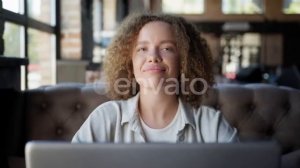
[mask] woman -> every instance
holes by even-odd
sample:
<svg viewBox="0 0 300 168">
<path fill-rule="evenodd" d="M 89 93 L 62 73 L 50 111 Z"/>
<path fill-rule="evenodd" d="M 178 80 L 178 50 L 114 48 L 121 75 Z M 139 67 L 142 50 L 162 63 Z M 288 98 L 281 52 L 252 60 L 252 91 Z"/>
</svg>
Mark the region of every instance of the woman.
<svg viewBox="0 0 300 168">
<path fill-rule="evenodd" d="M 237 140 L 237 131 L 229 125 L 221 115 L 221 113 L 211 108 L 200 105 L 202 96 L 206 89 L 213 84 L 213 78 L 211 60 L 211 56 L 206 44 L 195 27 L 182 18 L 168 15 L 142 14 L 135 14 L 127 18 L 121 25 L 115 37 L 107 50 L 106 59 L 104 63 L 104 70 L 108 84 L 108 92 L 114 101 L 110 101 L 101 105 L 94 110 L 73 138 L 72 142 L 102 142 L 125 143 L 156 142 L 182 142 L 191 143 L 222 142 L 233 142 Z"/>
</svg>

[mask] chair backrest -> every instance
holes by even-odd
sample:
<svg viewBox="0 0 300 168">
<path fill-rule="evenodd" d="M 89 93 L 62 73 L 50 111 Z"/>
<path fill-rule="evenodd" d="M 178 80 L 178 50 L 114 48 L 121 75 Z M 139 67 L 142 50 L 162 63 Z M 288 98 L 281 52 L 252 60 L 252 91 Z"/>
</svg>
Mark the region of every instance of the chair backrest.
<svg viewBox="0 0 300 168">
<path fill-rule="evenodd" d="M 289 67 L 285 67 L 281 69 L 281 73 L 278 77 L 277 81 L 276 81 L 279 85 L 286 86 L 298 89 L 300 89 L 300 74 L 298 68 L 295 66 L 291 66 Z"/>
<path fill-rule="evenodd" d="M 300 148 L 300 92 L 299 90 L 286 87 L 281 87 L 265 84 L 249 84 L 245 85 L 231 84 L 222 84 L 224 85 L 219 85 L 210 91 L 208 96 L 203 102 L 203 104 L 213 107 L 221 111 L 230 124 L 238 129 L 240 139 L 247 141 L 252 140 L 273 139 L 277 141 L 281 144 L 283 153 L 293 151 Z"/>
<path fill-rule="evenodd" d="M 207 96 L 204 96 L 203 104 L 213 107 L 222 112 L 231 125 L 238 129 L 241 140 L 258 140 L 271 138 L 279 141 L 282 146 L 283 152 L 288 152 L 300 148 L 300 91 L 298 90 L 285 87 L 280 87 L 264 84 L 254 84 L 242 85 L 225 84 L 218 85 L 209 91 Z M 69 141 L 87 117 L 98 105 L 109 100 L 105 95 L 105 90 L 103 86 L 76 84 L 72 85 L 63 85 L 49 86 L 32 90 L 25 91 L 26 101 L 26 109 L 25 113 L 26 129 L 26 140 L 64 140 Z"/>
<path fill-rule="evenodd" d="M 25 111 L 26 132 L 27 140 L 70 140 L 75 133 L 77 131 L 88 116 L 97 106 L 109 100 L 105 95 L 104 87 L 98 87 L 95 85 L 73 84 L 61 84 L 59 85 L 42 87 L 37 89 L 29 90 L 25 92 L 26 98 L 26 113 Z"/>
</svg>

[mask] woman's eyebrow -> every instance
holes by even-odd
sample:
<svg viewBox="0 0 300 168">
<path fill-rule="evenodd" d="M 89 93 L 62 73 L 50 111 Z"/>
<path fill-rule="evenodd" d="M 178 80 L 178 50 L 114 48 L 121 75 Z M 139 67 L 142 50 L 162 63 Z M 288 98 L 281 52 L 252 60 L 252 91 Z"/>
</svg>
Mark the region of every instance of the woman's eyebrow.
<svg viewBox="0 0 300 168">
<path fill-rule="evenodd" d="M 176 45 L 176 41 L 174 40 L 164 40 L 160 42 L 161 44 L 168 43 L 172 43 L 172 44 Z"/>
<path fill-rule="evenodd" d="M 170 43 L 174 44 L 175 45 L 176 45 L 176 41 L 174 40 L 162 40 L 162 42 L 161 40 L 159 44 Z M 151 42 L 145 41 L 137 41 L 136 45 L 150 44 L 149 43 Z"/>
</svg>

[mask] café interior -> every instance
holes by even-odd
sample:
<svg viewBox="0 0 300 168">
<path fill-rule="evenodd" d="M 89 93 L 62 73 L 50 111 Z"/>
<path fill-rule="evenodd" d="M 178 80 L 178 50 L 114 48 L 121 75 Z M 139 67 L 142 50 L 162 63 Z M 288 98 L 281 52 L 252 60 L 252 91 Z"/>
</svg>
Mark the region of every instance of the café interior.
<svg viewBox="0 0 300 168">
<path fill-rule="evenodd" d="M 69 141 L 93 109 L 100 104 L 109 100 L 105 93 L 105 81 L 102 68 L 106 49 L 109 45 L 122 21 L 132 13 L 140 12 L 163 13 L 182 17 L 194 24 L 200 31 L 202 37 L 206 40 L 212 54 L 213 70 L 215 83 L 202 103 L 221 111 L 230 124 L 238 129 L 241 141 L 264 139 L 275 139 L 280 143 L 281 152 L 280 167 L 287 168 L 300 167 L 300 51 L 299 47 L 300 39 L 300 0 L 0 0 L 0 89 L 1 121 L 4 135 L 2 141 L 0 167 L 26 167 L 24 149 L 26 142 L 33 140 Z"/>
</svg>

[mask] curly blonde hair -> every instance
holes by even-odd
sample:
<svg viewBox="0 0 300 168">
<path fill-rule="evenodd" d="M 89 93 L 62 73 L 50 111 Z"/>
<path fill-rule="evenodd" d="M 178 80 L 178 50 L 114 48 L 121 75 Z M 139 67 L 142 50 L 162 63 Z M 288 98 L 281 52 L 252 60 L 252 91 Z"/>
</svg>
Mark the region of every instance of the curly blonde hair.
<svg viewBox="0 0 300 168">
<path fill-rule="evenodd" d="M 176 41 L 176 45 L 180 53 L 180 74 L 183 74 L 188 79 L 200 78 L 205 80 L 209 87 L 212 85 L 214 81 L 212 70 L 212 59 L 210 51 L 206 42 L 200 35 L 200 33 L 194 25 L 188 22 L 183 18 L 181 17 L 163 14 L 158 14 L 144 13 L 142 14 L 133 14 L 127 17 L 122 23 L 108 48 L 107 47 L 104 63 L 104 74 L 107 82 L 108 94 L 112 99 L 127 99 L 134 96 L 137 93 L 132 90 L 139 91 L 139 86 L 134 84 L 135 78 L 134 79 L 132 60 L 132 52 L 140 30 L 146 24 L 153 21 L 162 21 L 170 24 L 174 30 Z M 190 87 L 188 87 L 191 81 L 188 81 L 184 88 L 187 94 L 184 94 L 180 92 L 178 96 L 184 101 L 196 107 L 201 104 L 202 95 L 193 94 Z M 116 89 L 120 91 L 129 91 L 124 94 L 119 94 L 116 90 L 115 82 L 121 78 L 125 78 L 132 83 L 126 87 L 123 86 Z M 194 89 L 199 91 L 204 88 L 203 83 L 195 83 Z"/>
</svg>

